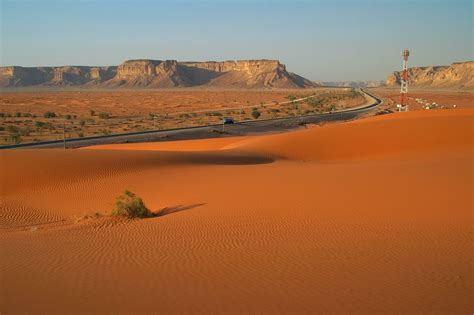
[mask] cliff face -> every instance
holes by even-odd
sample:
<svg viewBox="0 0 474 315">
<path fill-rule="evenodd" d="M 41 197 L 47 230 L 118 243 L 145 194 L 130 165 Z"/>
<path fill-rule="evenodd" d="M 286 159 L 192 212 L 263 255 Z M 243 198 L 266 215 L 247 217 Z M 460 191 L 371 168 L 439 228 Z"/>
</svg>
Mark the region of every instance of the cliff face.
<svg viewBox="0 0 474 315">
<path fill-rule="evenodd" d="M 112 78 L 115 75 L 116 67 L 82 67 L 74 66 L 52 67 L 24 67 L 13 66 L 9 67 L 0 67 L 0 86 L 5 87 L 13 87 L 38 85 L 53 86 L 64 86 L 90 84 L 99 83 Z"/>
<path fill-rule="evenodd" d="M 459 88 L 470 89 L 474 88 L 474 61 L 467 61 L 469 62 L 454 63 L 449 66 L 412 67 L 408 69 L 409 75 L 409 83 L 411 86 L 424 87 L 453 88 Z M 386 85 L 391 86 L 400 85 L 400 72 L 395 72 L 387 78 Z"/>
<path fill-rule="evenodd" d="M 174 60 L 129 60 L 116 67 L 95 67 L 73 66 L 33 68 L 19 67 L 0 67 L 0 87 L 37 85 L 41 86 L 84 85 L 91 85 L 111 87 L 138 87 L 161 88 L 200 86 L 246 88 L 301 88 L 319 86 L 317 84 L 287 71 L 285 66 L 276 60 L 252 60 L 211 62 L 178 62 Z"/>
<path fill-rule="evenodd" d="M 281 64 L 278 60 L 241 60 L 243 61 L 203 62 L 185 62 L 180 64 L 184 73 L 186 73 L 191 81 L 196 85 L 206 84 L 212 86 L 239 87 L 247 87 L 254 88 L 263 87 L 286 88 L 298 88 L 319 86 L 317 84 L 287 71 L 285 65 Z"/>
<path fill-rule="evenodd" d="M 320 83 L 323 85 L 326 86 L 349 87 L 358 88 L 362 88 L 379 87 L 384 85 L 384 81 L 325 81 Z"/>
</svg>

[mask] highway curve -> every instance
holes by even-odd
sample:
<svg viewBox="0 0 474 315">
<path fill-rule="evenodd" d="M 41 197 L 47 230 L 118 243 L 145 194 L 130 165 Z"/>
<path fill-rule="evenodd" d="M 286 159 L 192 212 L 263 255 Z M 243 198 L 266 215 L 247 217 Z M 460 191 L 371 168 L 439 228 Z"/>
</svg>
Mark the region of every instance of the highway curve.
<svg viewBox="0 0 474 315">
<path fill-rule="evenodd" d="M 343 121 L 356 118 L 361 115 L 371 111 L 377 107 L 383 102 L 378 98 L 361 89 L 359 91 L 367 100 L 366 104 L 359 106 L 329 113 L 318 114 L 294 117 L 279 118 L 262 120 L 252 120 L 237 122 L 232 125 L 225 125 L 223 130 L 223 124 L 218 124 L 201 126 L 138 132 L 80 138 L 66 139 L 66 148 L 74 148 L 102 144 L 167 141 L 198 139 L 228 136 L 236 136 L 251 135 L 263 133 L 280 132 L 300 128 L 302 124 L 335 121 Z M 0 149 L 31 148 L 60 148 L 64 147 L 64 142 L 60 140 L 49 141 L 0 146 Z"/>
</svg>

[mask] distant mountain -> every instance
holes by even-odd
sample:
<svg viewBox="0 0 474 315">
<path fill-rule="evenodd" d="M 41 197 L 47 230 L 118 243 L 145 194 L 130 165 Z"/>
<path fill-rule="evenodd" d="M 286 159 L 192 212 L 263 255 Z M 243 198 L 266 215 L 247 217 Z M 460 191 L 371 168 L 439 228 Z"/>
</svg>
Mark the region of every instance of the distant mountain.
<svg viewBox="0 0 474 315">
<path fill-rule="evenodd" d="M 377 87 L 382 86 L 384 85 L 384 81 L 325 81 L 327 82 L 322 82 L 320 83 L 324 86 L 346 87 L 360 88 L 373 87 Z"/>
<path fill-rule="evenodd" d="M 213 61 L 205 62 L 178 62 L 174 60 L 128 60 L 118 66 L 105 66 L 101 67 L 85 66 L 37 67 L 28 67 L 12 66 L 0 68 L 0 87 L 46 86 L 71 86 L 122 87 L 133 88 L 138 87 L 153 88 L 192 87 L 196 86 L 211 87 L 243 88 L 303 88 L 320 86 L 319 84 L 287 71 L 285 66 L 277 60 L 246 60 L 217 62 Z"/>
<path fill-rule="evenodd" d="M 409 77 L 409 83 L 411 86 L 422 87 L 451 88 L 470 89 L 474 89 L 474 61 L 468 61 L 466 62 L 453 63 L 449 66 L 440 66 L 418 67 L 408 68 Z M 389 86 L 393 86 L 400 85 L 400 72 L 398 71 L 392 74 L 387 78 L 386 85 Z"/>
</svg>

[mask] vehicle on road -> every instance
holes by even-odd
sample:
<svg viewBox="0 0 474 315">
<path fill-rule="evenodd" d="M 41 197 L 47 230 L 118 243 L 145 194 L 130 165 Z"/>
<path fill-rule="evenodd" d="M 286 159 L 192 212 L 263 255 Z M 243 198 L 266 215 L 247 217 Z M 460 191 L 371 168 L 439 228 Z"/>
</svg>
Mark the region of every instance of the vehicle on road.
<svg viewBox="0 0 474 315">
<path fill-rule="evenodd" d="M 224 125 L 229 124 L 234 124 L 234 120 L 231 118 L 225 118 L 224 117 L 223 122 Z"/>
</svg>

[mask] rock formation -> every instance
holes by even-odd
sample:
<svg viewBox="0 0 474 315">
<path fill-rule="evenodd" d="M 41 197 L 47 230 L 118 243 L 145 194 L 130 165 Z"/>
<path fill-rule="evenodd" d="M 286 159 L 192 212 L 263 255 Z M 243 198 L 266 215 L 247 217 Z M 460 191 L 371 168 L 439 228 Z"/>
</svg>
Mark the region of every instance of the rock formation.
<svg viewBox="0 0 474 315">
<path fill-rule="evenodd" d="M 27 67 L 12 66 L 8 67 L 0 67 L 0 86 L 5 87 L 14 87 L 40 85 L 41 86 L 65 86 L 89 84 L 99 83 L 112 78 L 115 75 L 116 67 L 92 67 L 74 66 L 52 67 Z"/>
<path fill-rule="evenodd" d="M 408 68 L 409 75 L 409 83 L 411 86 L 422 87 L 451 88 L 471 89 L 474 88 L 474 61 L 468 61 L 466 62 L 454 63 L 449 66 L 440 66 L 418 67 Z M 400 72 L 395 72 L 387 78 L 386 85 L 391 86 L 400 85 Z"/>
<path fill-rule="evenodd" d="M 131 88 L 136 87 L 159 88 L 186 87 L 198 86 L 211 87 L 244 88 L 301 88 L 318 86 L 318 84 L 287 71 L 285 66 L 276 60 L 249 60 L 217 62 L 213 61 L 205 62 L 178 62 L 174 60 L 128 60 L 118 66 L 104 67 L 71 66 L 55 67 L 0 67 L 0 86 L 6 87 L 29 86 L 57 86 L 80 85 L 104 87 L 126 87 Z"/>
<path fill-rule="evenodd" d="M 362 88 L 379 87 L 385 85 L 384 81 L 325 81 L 323 82 L 319 82 L 324 86 L 328 86 L 345 87 Z"/>
</svg>

